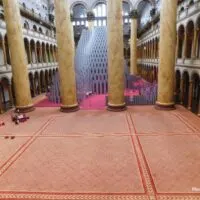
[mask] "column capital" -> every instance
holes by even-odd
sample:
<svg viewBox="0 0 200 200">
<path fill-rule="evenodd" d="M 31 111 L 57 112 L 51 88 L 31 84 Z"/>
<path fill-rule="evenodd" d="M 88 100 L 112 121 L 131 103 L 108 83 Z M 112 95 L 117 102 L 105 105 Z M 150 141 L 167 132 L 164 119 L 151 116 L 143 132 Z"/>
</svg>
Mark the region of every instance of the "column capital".
<svg viewBox="0 0 200 200">
<path fill-rule="evenodd" d="M 137 19 L 138 17 L 138 11 L 135 9 L 134 9 L 129 13 L 129 17 L 132 19 Z"/>
<path fill-rule="evenodd" d="M 94 21 L 95 19 L 95 15 L 93 11 L 88 11 L 87 14 L 87 20 L 90 21 Z"/>
</svg>

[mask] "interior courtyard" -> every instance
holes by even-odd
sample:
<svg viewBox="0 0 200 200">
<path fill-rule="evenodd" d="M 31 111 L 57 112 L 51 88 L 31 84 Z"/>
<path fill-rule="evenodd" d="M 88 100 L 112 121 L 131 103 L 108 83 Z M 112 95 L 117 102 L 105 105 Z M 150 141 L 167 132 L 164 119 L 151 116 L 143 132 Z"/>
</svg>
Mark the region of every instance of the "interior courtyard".
<svg viewBox="0 0 200 200">
<path fill-rule="evenodd" d="M 200 1 L 196 0 L 27 0 L 0 0 L 0 199 L 17 200 L 80 200 L 114 200 L 200 200 Z"/>
</svg>

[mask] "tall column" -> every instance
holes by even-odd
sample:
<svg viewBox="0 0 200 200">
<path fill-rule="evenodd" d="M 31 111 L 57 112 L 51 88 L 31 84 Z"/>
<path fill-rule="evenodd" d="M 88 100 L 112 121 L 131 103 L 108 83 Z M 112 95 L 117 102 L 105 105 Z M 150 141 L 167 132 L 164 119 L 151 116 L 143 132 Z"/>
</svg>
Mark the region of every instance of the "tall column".
<svg viewBox="0 0 200 200">
<path fill-rule="evenodd" d="M 195 27 L 194 31 L 194 35 L 192 47 L 192 59 L 195 59 L 196 58 L 196 54 L 197 44 L 198 43 L 197 40 L 197 30 Z"/>
<path fill-rule="evenodd" d="M 160 32 L 160 39 L 159 54 L 160 58 L 159 67 L 158 88 L 158 96 L 156 104 L 156 108 L 161 109 L 165 109 L 169 110 L 171 109 L 175 109 L 174 94 L 175 69 L 175 57 L 176 51 L 175 53 L 176 43 L 176 30 L 177 8 L 177 0 L 165 0 L 161 2 L 161 7 Z"/>
<path fill-rule="evenodd" d="M 76 90 L 75 72 L 74 67 L 74 51 L 72 50 L 74 46 L 74 40 L 72 37 L 72 28 L 70 15 L 70 11 L 68 3 L 68 0 L 55 0 L 55 4 L 56 24 L 57 35 L 58 53 L 59 72 L 60 74 L 60 82 L 61 104 L 61 111 L 64 112 L 70 112 L 77 111 L 79 108 L 77 101 Z"/>
<path fill-rule="evenodd" d="M 113 111 L 121 111 L 126 109 L 125 97 L 124 96 L 125 82 L 124 67 L 123 46 L 124 48 L 123 39 L 123 29 L 122 8 L 122 1 L 120 0 L 110 0 L 107 2 L 108 6 L 107 14 L 108 26 L 108 78 L 108 110 Z"/>
<path fill-rule="evenodd" d="M 94 23 L 95 17 L 94 13 L 91 11 L 90 10 L 87 14 L 88 28 L 90 30 L 94 27 Z"/>
<path fill-rule="evenodd" d="M 19 9 L 19 5 L 17 0 L 3 0 L 3 4 L 4 8 L 6 25 L 8 38 L 9 48 L 10 46 L 11 57 L 12 71 L 15 90 L 16 100 L 16 109 L 19 109 L 21 113 L 22 112 L 28 112 L 34 110 L 30 92 L 29 78 L 28 77 L 27 62 L 24 58 L 26 57 L 25 49 L 24 45 L 22 29 L 21 22 L 21 18 Z"/>
<path fill-rule="evenodd" d="M 137 63 L 137 21 L 138 15 L 137 10 L 132 10 L 130 14 L 131 22 L 131 41 L 130 45 L 131 51 L 131 75 L 136 75 L 138 74 Z"/>
<path fill-rule="evenodd" d="M 190 81 L 189 86 L 189 96 L 188 105 L 188 109 L 191 110 L 192 104 L 193 88 L 194 84 L 193 85 L 193 81 Z"/>
<path fill-rule="evenodd" d="M 177 37 L 176 46 L 176 59 L 178 59 L 179 45 L 179 33 L 177 33 Z"/>
<path fill-rule="evenodd" d="M 72 40 L 73 44 L 73 48 L 72 46 L 73 49 L 72 49 L 74 52 L 73 52 L 75 56 L 75 52 L 76 51 L 75 48 L 75 41 L 74 30 L 73 21 L 73 17 L 74 16 L 70 15 L 71 23 L 71 30 L 72 38 L 73 42 Z"/>
</svg>

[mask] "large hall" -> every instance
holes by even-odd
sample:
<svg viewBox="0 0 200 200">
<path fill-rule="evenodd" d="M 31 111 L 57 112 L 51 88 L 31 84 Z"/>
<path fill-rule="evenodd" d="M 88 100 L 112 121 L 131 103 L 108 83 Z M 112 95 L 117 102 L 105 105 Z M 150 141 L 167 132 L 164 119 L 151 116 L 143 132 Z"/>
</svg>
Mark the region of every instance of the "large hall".
<svg viewBox="0 0 200 200">
<path fill-rule="evenodd" d="M 0 199 L 5 200 L 148 200 L 200 200 L 200 0 L 0 0 Z"/>
</svg>

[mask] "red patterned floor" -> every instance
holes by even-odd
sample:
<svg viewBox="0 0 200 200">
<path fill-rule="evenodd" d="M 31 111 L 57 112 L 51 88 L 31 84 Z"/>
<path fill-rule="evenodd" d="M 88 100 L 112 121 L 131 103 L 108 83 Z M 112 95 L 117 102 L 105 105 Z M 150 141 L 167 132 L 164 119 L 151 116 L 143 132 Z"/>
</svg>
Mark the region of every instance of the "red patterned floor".
<svg viewBox="0 0 200 200">
<path fill-rule="evenodd" d="M 181 107 L 174 111 L 167 112 L 155 110 L 152 106 L 135 106 L 122 113 L 114 113 L 103 110 L 93 111 L 81 111 L 69 114 L 60 113 L 57 108 L 37 108 L 37 110 L 30 114 L 30 120 L 26 123 L 21 124 L 17 126 L 11 123 L 10 113 L 0 116 L 0 120 L 6 121 L 6 126 L 0 128 L 0 199 L 31 199 L 38 200 L 57 199 L 61 200 L 68 199 L 84 199 L 107 200 L 114 199 L 118 200 L 125 199 L 142 200 L 148 199 L 152 200 L 169 199 L 179 200 L 183 199 L 200 200 L 200 119 L 185 109 Z"/>
</svg>

